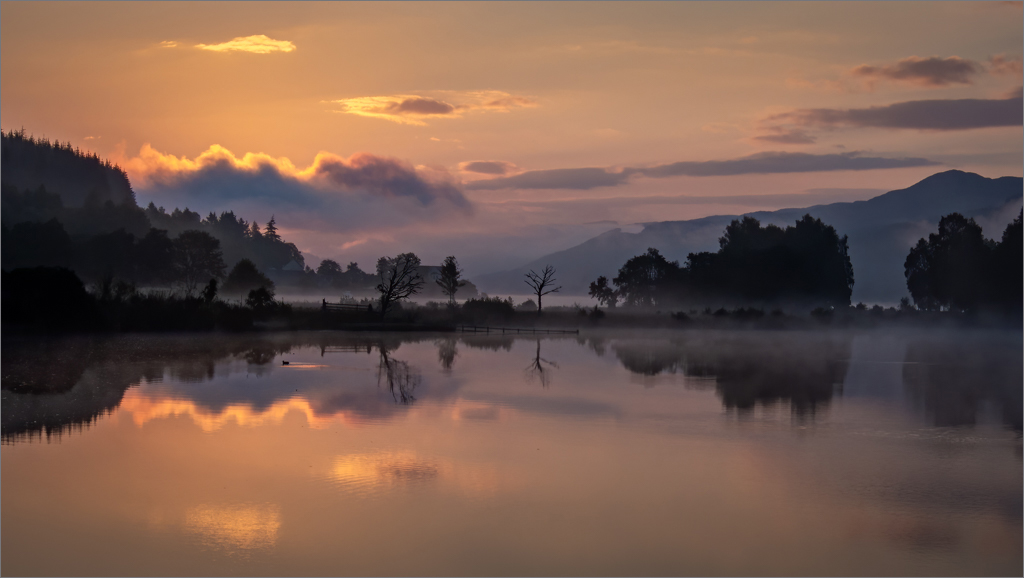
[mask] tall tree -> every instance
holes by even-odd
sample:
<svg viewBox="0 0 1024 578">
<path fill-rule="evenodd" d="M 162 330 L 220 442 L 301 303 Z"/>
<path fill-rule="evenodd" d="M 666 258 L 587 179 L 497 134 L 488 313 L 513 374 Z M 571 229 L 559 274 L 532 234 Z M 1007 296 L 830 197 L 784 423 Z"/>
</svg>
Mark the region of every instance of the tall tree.
<svg viewBox="0 0 1024 578">
<path fill-rule="evenodd" d="M 225 266 L 220 249 L 220 242 L 208 233 L 196 230 L 191 230 L 182 232 L 174 242 L 174 261 L 178 279 L 182 286 L 186 296 L 190 297 L 194 295 L 200 285 L 204 285 L 212 278 L 220 278 L 224 276 Z"/>
<path fill-rule="evenodd" d="M 280 236 L 277 232 L 276 224 L 274 216 L 272 217 L 265 227 L 263 237 L 270 241 L 276 242 L 281 240 Z"/>
<path fill-rule="evenodd" d="M 379 282 L 376 288 L 380 295 L 380 313 L 382 320 L 394 303 L 418 293 L 424 284 L 423 280 L 418 274 L 420 259 L 413 253 L 406 253 L 391 257 L 382 257 L 378 260 L 376 269 Z"/>
<path fill-rule="evenodd" d="M 541 314 L 542 300 L 543 295 L 560 291 L 562 286 L 554 287 L 553 286 L 556 279 L 554 278 L 555 270 L 551 265 L 546 265 L 544 269 L 539 274 L 532 270 L 525 274 L 525 283 L 532 288 L 533 293 L 537 295 L 537 311 L 539 316 Z"/>
<path fill-rule="evenodd" d="M 461 280 L 462 270 L 459 266 L 454 256 L 448 256 L 444 260 L 440 269 L 440 273 L 435 281 L 445 295 L 449 296 L 449 306 L 454 307 L 455 303 L 455 296 L 459 288 L 465 285 L 467 281 Z"/>
</svg>

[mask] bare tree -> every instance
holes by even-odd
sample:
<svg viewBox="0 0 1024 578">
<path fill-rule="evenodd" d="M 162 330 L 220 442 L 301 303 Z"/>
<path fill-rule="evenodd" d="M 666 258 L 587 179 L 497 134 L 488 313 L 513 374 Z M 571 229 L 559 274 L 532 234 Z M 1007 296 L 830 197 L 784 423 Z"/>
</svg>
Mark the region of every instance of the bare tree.
<svg viewBox="0 0 1024 578">
<path fill-rule="evenodd" d="M 533 290 L 537 297 L 537 308 L 538 316 L 541 312 L 541 302 L 542 296 L 551 293 L 560 291 L 561 286 L 551 288 L 556 280 L 554 277 L 555 270 L 551 265 L 547 265 L 540 274 L 537 273 L 532 270 L 525 275 L 527 279 L 525 281 Z"/>
<path fill-rule="evenodd" d="M 461 280 L 462 270 L 459 266 L 454 256 L 447 256 L 441 266 L 439 276 L 435 278 L 435 282 L 440 286 L 443 293 L 449 297 L 449 306 L 454 308 L 455 302 L 455 295 L 459 288 L 465 285 L 467 281 Z"/>
<path fill-rule="evenodd" d="M 393 304 L 414 294 L 418 293 L 425 283 L 419 275 L 418 270 L 421 260 L 413 253 L 406 253 L 391 257 L 381 257 L 377 263 L 377 272 L 380 282 L 376 287 L 380 294 L 380 311 L 382 320 Z"/>
</svg>

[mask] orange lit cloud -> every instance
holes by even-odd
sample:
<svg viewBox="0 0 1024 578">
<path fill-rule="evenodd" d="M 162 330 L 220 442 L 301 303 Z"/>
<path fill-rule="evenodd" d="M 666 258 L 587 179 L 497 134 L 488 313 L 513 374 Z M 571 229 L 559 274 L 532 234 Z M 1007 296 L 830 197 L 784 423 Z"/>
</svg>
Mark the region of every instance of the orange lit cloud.
<svg viewBox="0 0 1024 578">
<path fill-rule="evenodd" d="M 423 119 L 436 118 L 459 118 L 468 112 L 508 112 L 515 109 L 537 106 L 536 102 L 526 97 L 512 95 L 501 91 L 440 91 L 433 96 L 419 95 L 399 95 L 359 97 L 331 101 L 341 107 L 337 112 L 373 118 L 379 118 L 402 124 L 425 126 Z"/>
<path fill-rule="evenodd" d="M 167 187 L 188 187 L 203 179 L 217 181 L 223 190 L 229 181 L 263 181 L 281 197 L 286 196 L 291 188 L 293 197 L 312 197 L 319 191 L 362 192 L 376 197 L 391 198 L 411 197 L 426 206 L 438 200 L 445 200 L 461 207 L 468 207 L 468 203 L 459 190 L 457 181 L 444 169 L 412 165 L 398 159 L 365 153 L 356 153 L 347 158 L 321 151 L 307 168 L 298 168 L 287 158 L 277 158 L 261 153 L 246 153 L 240 158 L 221 145 L 213 145 L 193 159 L 162 153 L 146 143 L 137 157 L 119 160 L 135 184 L 141 189 Z M 251 187 L 244 197 L 254 194 Z M 293 202 L 303 202 L 298 198 L 292 198 Z"/>
<path fill-rule="evenodd" d="M 246 52 L 258 54 L 267 54 L 275 52 L 291 52 L 297 49 L 291 41 L 271 39 L 265 35 L 254 35 L 245 37 L 237 37 L 229 41 L 217 44 L 196 44 L 196 48 L 217 52 Z"/>
<path fill-rule="evenodd" d="M 161 47 L 170 48 L 178 47 L 178 43 L 175 41 L 163 41 L 159 43 L 160 48 Z"/>
</svg>

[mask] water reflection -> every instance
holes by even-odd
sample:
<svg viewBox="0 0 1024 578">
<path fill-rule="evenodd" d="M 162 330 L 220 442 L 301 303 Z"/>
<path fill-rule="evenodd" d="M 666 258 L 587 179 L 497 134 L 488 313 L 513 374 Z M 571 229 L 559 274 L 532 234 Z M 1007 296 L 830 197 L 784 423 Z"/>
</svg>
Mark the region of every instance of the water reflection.
<svg viewBox="0 0 1024 578">
<path fill-rule="evenodd" d="M 276 544 L 281 523 L 279 506 L 270 504 L 212 505 L 204 504 L 188 508 L 185 514 L 184 526 L 187 531 L 199 537 L 202 544 L 207 547 L 226 550 L 233 553 L 272 548 Z"/>
<path fill-rule="evenodd" d="M 714 336 L 666 340 L 638 340 L 615 343 L 611 346 L 623 366 L 638 375 L 651 376 L 680 373 L 686 376 L 704 378 L 703 384 L 713 386 L 725 407 L 744 413 L 752 411 L 758 405 L 770 406 L 777 403 L 788 403 L 797 417 L 811 417 L 819 407 L 827 405 L 836 391 L 841 391 L 850 353 L 851 336 L 845 335 L 773 335 L 737 333 Z"/>
<path fill-rule="evenodd" d="M 422 380 L 421 375 L 405 361 L 393 359 L 387 347 L 382 344 L 379 346 L 380 362 L 378 368 L 378 386 L 383 378 L 396 403 L 409 404 L 415 401 L 413 393 Z"/>
<path fill-rule="evenodd" d="M 552 369 L 558 369 L 558 363 L 550 361 L 541 357 L 541 340 L 537 338 L 535 355 L 529 366 L 525 370 L 525 374 L 527 382 L 539 381 L 542 387 L 547 388 L 550 384 L 552 376 Z"/>
<path fill-rule="evenodd" d="M 956 342 L 939 338 L 922 339 L 911 343 L 907 349 L 903 371 L 904 387 L 910 398 L 927 412 L 932 422 L 938 426 L 972 426 L 987 412 L 996 413 L 1003 423 L 1018 431 L 1022 431 L 1024 367 L 1021 363 L 1020 343 L 983 336 L 968 347 Z"/>
<path fill-rule="evenodd" d="M 290 412 L 299 412 L 315 428 L 336 421 L 351 423 L 390 419 L 424 396 L 435 402 L 458 399 L 462 375 L 456 365 L 460 345 L 469 348 L 466 370 L 481 358 L 494 374 L 514 370 L 524 345 L 531 351 L 530 363 L 522 370 L 526 381 L 550 388 L 555 371 L 565 374 L 565 387 L 580 383 L 581 368 L 599 363 L 610 350 L 621 367 L 653 387 L 656 376 L 687 376 L 687 387 L 713 389 L 724 408 L 744 414 L 760 406 L 787 405 L 798 420 L 811 419 L 849 384 L 854 395 L 893 400 L 905 399 L 936 426 L 971 426 L 988 418 L 1022 431 L 1021 335 L 979 332 L 968 339 L 954 334 L 917 333 L 887 337 L 892 347 L 852 347 L 852 342 L 877 339 L 843 332 L 675 332 L 656 337 L 629 337 L 601 333 L 577 338 L 529 338 L 506 336 L 306 333 L 270 336 L 161 336 L 3 341 L 2 442 L 55 437 L 85 428 L 121 406 L 139 426 L 154 419 L 187 415 L 206 432 L 230 423 L 248 427 L 279 422 Z M 432 348 L 441 372 L 427 379 L 400 348 L 421 343 Z M 329 361 L 279 366 L 275 359 L 311 349 Z M 508 400 L 521 406 L 606 404 L 590 399 Z M 350 356 L 375 352 L 376 363 Z M 162 384 L 139 392 L 130 388 L 138 384 Z M 542 351 L 555 348 L 561 364 Z M 270 375 L 284 370 L 283 381 Z M 621 414 L 614 408 L 604 413 Z"/>
</svg>

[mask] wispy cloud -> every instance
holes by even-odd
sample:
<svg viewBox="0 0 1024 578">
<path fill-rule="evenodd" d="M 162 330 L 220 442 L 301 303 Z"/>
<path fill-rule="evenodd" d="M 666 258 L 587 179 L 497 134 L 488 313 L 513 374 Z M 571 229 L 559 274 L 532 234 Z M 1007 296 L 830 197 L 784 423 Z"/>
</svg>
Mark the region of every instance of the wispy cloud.
<svg viewBox="0 0 1024 578">
<path fill-rule="evenodd" d="M 167 40 L 169 41 L 163 41 L 159 43 L 159 47 L 172 48 L 177 47 L 178 45 L 177 41 L 173 41 Z"/>
<path fill-rule="evenodd" d="M 427 124 L 423 119 L 438 118 L 458 118 L 469 112 L 507 112 L 517 109 L 538 106 L 534 100 L 500 91 L 438 91 L 434 93 L 422 95 L 395 95 L 359 97 L 330 101 L 339 106 L 337 112 L 382 119 L 403 124 L 423 126 Z"/>
<path fill-rule="evenodd" d="M 769 134 L 755 136 L 750 138 L 759 141 L 780 144 L 800 145 L 816 143 L 816 139 L 803 130 L 776 126 L 770 126 L 764 128 Z"/>
<path fill-rule="evenodd" d="M 973 84 L 973 76 L 985 69 L 979 62 L 954 56 L 944 58 L 933 56 L 926 58 L 911 56 L 891 64 L 877 65 L 861 65 L 851 69 L 850 74 L 874 82 L 881 80 L 899 81 L 926 87 L 943 87 L 953 84 Z"/>
<path fill-rule="evenodd" d="M 517 168 L 515 164 L 507 161 L 468 161 L 459 164 L 460 171 L 464 172 L 491 175 L 505 175 L 516 172 Z"/>
<path fill-rule="evenodd" d="M 237 37 L 229 41 L 217 44 L 196 44 L 196 48 L 217 52 L 246 52 L 258 54 L 267 54 L 275 52 L 291 52 L 297 49 L 292 42 L 284 40 L 276 40 L 261 34 L 244 37 Z"/>
<path fill-rule="evenodd" d="M 994 127 L 1021 126 L 1024 118 L 1020 93 L 1004 99 L 923 100 L 900 102 L 888 105 L 851 109 L 801 109 L 770 116 L 764 120 L 765 126 L 785 127 L 786 126 L 834 128 L 843 127 L 872 127 L 947 131 Z"/>
<path fill-rule="evenodd" d="M 989 68 L 992 73 L 998 75 L 1013 75 L 1018 77 L 1022 77 L 1022 58 L 1019 56 L 1014 57 L 1003 54 L 998 54 L 989 58 Z"/>
<path fill-rule="evenodd" d="M 698 177 L 838 171 L 855 171 L 939 165 L 939 163 L 922 158 L 892 158 L 865 156 L 858 150 L 844 153 L 818 154 L 783 152 L 765 152 L 734 159 L 715 161 L 686 161 L 648 167 L 629 167 L 618 170 L 603 168 L 575 168 L 529 171 L 512 176 L 474 181 L 465 185 L 465 189 L 476 190 L 523 189 L 554 189 L 585 190 L 626 184 L 632 177 L 665 178 L 681 176 Z"/>
</svg>

